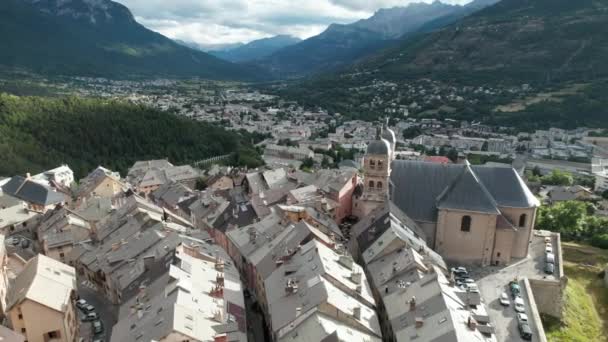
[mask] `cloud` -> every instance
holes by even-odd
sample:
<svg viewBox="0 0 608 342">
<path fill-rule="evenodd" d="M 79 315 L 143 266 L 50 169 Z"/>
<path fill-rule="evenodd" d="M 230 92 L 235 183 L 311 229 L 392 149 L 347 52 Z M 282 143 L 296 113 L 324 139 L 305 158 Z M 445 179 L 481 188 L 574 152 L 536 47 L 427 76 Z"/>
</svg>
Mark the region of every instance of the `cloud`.
<svg viewBox="0 0 608 342">
<path fill-rule="evenodd" d="M 376 9 L 404 5 L 421 0 L 324 0 L 302 1 L 280 0 L 116 0 L 131 9 L 138 22 L 151 29 L 172 38 L 204 44 L 218 44 L 244 42 L 280 34 L 293 35 L 304 39 L 320 33 L 331 23 L 349 23 L 371 16 Z M 449 0 L 443 2 L 465 3 L 471 0 Z M 429 3 L 433 0 L 422 0 Z"/>
</svg>

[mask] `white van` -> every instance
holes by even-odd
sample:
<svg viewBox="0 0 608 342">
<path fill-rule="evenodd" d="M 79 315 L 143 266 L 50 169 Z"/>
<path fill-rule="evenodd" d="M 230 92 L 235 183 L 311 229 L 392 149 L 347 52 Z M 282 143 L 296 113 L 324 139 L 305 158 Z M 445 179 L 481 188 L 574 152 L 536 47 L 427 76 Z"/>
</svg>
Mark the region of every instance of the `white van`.
<svg viewBox="0 0 608 342">
<path fill-rule="evenodd" d="M 555 255 L 552 253 L 546 253 L 546 262 L 549 263 L 553 263 L 554 265 L 555 261 Z"/>
</svg>

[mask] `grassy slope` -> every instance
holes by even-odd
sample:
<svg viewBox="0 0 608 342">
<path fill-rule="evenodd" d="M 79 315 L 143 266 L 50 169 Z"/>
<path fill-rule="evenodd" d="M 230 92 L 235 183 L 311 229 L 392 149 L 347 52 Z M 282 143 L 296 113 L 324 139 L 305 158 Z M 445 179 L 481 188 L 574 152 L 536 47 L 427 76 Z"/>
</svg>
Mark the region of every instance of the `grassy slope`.
<svg viewBox="0 0 608 342">
<path fill-rule="evenodd" d="M 567 342 L 608 341 L 605 331 L 608 327 L 608 289 L 603 284 L 603 280 L 598 276 L 608 264 L 608 251 L 584 245 L 565 243 L 563 249 L 565 261 L 564 266 L 565 273 L 569 280 L 567 285 L 563 324 L 550 320 L 545 321 L 547 335 L 549 342 Z"/>
</svg>

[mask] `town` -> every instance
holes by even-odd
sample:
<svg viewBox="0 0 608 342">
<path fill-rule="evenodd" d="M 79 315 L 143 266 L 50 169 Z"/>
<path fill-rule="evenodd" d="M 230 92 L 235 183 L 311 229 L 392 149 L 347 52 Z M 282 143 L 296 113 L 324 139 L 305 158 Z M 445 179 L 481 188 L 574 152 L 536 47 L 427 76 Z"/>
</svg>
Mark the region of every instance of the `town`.
<svg viewBox="0 0 608 342">
<path fill-rule="evenodd" d="M 225 122 L 228 127 L 266 133 L 267 137 L 260 145 L 266 165 L 258 169 L 243 169 L 224 164 L 221 156 L 193 165 L 173 165 L 168 159 L 137 161 L 124 176 L 101 165 L 78 181 L 68 164 L 37 174 L 12 175 L 0 181 L 0 228 L 2 233 L 0 300 L 5 326 L 0 328 L 0 335 L 6 341 L 149 341 L 153 340 L 240 341 L 508 341 L 525 340 L 546 341 L 541 314 L 560 319 L 567 280 L 563 267 L 561 234 L 535 228 L 539 208 L 567 201 L 596 201 L 600 216 L 607 207 L 602 197 L 608 189 L 608 140 L 601 130 L 581 129 L 569 131 L 559 129 L 513 134 L 506 128 L 450 120 L 410 119 L 377 122 L 345 121 L 324 111 L 306 112 L 294 105 L 278 108 L 259 105 L 274 98 L 263 94 L 224 91 L 225 105 L 180 106 L 176 113 L 197 119 Z M 130 101 L 150 101 L 168 110 L 180 102 L 163 102 L 163 97 L 130 96 Z M 560 176 L 570 177 L 570 183 L 550 182 Z"/>
</svg>

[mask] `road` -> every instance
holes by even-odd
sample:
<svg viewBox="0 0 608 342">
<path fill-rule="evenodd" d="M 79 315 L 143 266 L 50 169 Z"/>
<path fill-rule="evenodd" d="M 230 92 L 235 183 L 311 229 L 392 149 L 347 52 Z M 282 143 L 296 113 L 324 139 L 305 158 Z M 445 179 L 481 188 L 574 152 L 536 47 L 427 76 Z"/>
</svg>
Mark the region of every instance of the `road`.
<svg viewBox="0 0 608 342">
<path fill-rule="evenodd" d="M 86 300 L 89 304 L 93 305 L 100 318 L 104 327 L 104 334 L 101 336 L 103 341 L 110 341 L 112 328 L 117 321 L 118 307 L 109 302 L 105 297 L 79 281 L 78 286 L 78 293 L 81 298 Z M 81 324 L 81 334 L 86 340 L 86 336 L 90 336 L 92 333 L 90 332 L 92 328 L 90 323 L 85 323 Z"/>
<path fill-rule="evenodd" d="M 508 286 L 509 282 L 514 280 L 514 274 L 518 274 L 518 263 L 500 270 L 495 270 L 495 272 L 477 280 L 478 285 L 486 306 L 489 315 L 492 322 L 496 328 L 496 337 L 499 342 L 524 341 L 520 336 L 516 317 L 516 313 L 513 307 L 514 305 Z M 508 292 L 511 303 L 509 307 L 502 306 L 499 301 L 499 297 L 502 292 Z M 518 281 L 522 290 L 522 298 L 526 304 L 526 314 L 531 317 L 531 311 L 528 304 L 529 300 L 523 288 L 523 281 Z M 530 319 L 530 324 L 533 334 L 532 341 L 539 341 L 537 329 L 534 323 Z"/>
</svg>

